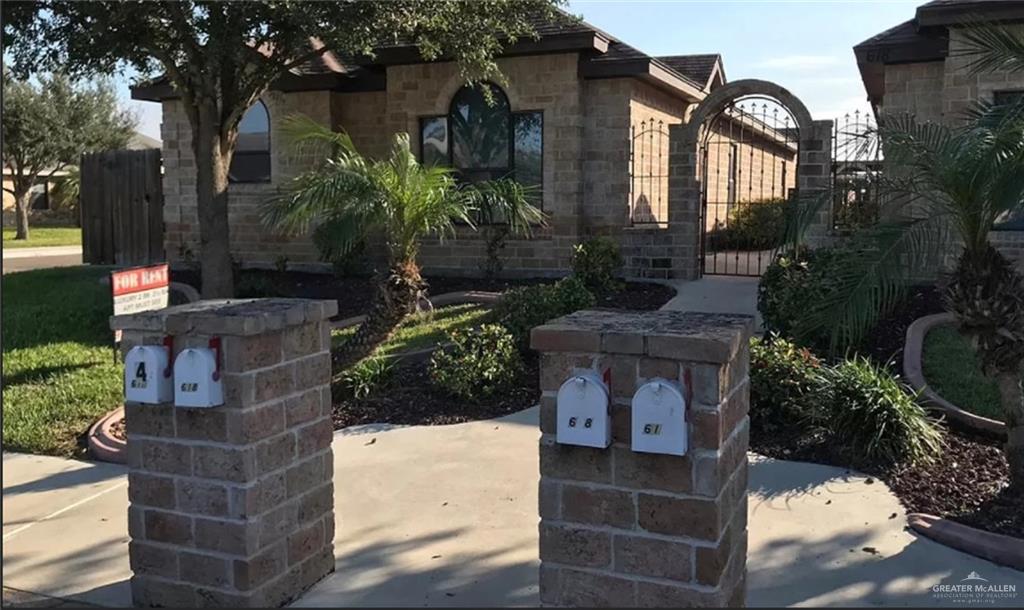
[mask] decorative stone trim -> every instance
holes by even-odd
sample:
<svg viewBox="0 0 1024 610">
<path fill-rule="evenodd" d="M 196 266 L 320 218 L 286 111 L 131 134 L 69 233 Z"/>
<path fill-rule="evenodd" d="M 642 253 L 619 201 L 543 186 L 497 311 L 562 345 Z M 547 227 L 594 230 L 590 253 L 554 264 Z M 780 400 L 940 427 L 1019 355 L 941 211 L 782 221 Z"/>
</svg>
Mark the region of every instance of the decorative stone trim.
<svg viewBox="0 0 1024 610">
<path fill-rule="evenodd" d="M 1002 422 L 977 415 L 962 409 L 938 395 L 927 383 L 924 377 L 922 364 L 923 344 L 927 333 L 936 326 L 956 324 L 956 317 L 948 312 L 923 317 L 916 320 L 908 327 L 904 349 L 903 364 L 904 375 L 909 385 L 922 396 L 927 407 L 939 411 L 956 423 L 983 434 L 1006 437 L 1006 427 Z"/>
<path fill-rule="evenodd" d="M 113 434 L 111 428 L 117 422 L 125 418 L 124 406 L 121 406 L 105 415 L 100 419 L 89 429 L 87 437 L 88 445 L 91 455 L 98 460 L 112 463 L 125 464 L 127 460 L 127 443 Z"/>
<path fill-rule="evenodd" d="M 912 513 L 908 515 L 908 523 L 913 530 L 941 544 L 987 560 L 997 564 L 1014 568 L 1018 570 L 1024 570 L 1024 541 L 1016 538 L 984 531 L 928 514 Z"/>
</svg>

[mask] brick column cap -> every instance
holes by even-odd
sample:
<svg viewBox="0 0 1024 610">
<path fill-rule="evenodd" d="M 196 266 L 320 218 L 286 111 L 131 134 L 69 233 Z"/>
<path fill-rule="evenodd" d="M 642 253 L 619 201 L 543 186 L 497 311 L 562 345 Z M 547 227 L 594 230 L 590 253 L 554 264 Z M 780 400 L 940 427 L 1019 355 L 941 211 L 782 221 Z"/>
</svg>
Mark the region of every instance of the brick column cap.
<svg viewBox="0 0 1024 610">
<path fill-rule="evenodd" d="M 726 363 L 731 361 L 742 346 L 747 344 L 753 331 L 754 318 L 750 315 L 670 311 L 643 312 L 604 310 L 583 310 L 551 321 L 531 330 L 531 348 L 544 352 L 594 352 L 647 355 L 652 357 L 701 362 Z"/>
<path fill-rule="evenodd" d="M 269 298 L 265 299 L 233 299 L 205 300 L 169 307 L 164 309 L 110 317 L 110 327 L 114 330 L 125 330 L 158 332 L 175 335 L 188 332 L 213 335 L 248 336 L 324 320 L 337 313 L 337 302 L 332 300 L 315 300 L 288 298 Z"/>
</svg>

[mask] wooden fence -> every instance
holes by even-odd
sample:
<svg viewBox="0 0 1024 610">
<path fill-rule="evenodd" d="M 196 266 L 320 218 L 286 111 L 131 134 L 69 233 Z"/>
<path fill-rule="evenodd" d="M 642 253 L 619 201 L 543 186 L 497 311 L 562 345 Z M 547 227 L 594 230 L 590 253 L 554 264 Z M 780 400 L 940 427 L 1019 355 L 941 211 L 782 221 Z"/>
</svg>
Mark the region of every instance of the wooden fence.
<svg viewBox="0 0 1024 610">
<path fill-rule="evenodd" d="M 126 266 L 142 265 L 164 261 L 163 200 L 161 172 L 162 163 L 160 149 L 116 150 L 83 155 L 81 163 L 81 186 L 80 197 L 83 245 L 83 261 L 87 263 Z"/>
</svg>

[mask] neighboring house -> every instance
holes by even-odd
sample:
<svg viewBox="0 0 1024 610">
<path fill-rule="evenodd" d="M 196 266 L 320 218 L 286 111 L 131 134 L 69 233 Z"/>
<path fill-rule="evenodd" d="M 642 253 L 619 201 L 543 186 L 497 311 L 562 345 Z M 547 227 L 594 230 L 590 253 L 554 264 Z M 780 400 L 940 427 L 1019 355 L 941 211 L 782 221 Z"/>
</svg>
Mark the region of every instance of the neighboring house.
<svg viewBox="0 0 1024 610">
<path fill-rule="evenodd" d="M 587 24 L 539 25 L 539 40 L 524 40 L 512 46 L 497 60 L 505 81 L 491 85 L 494 105 L 487 104 L 479 88 L 466 88 L 455 63 L 423 61 L 414 47 L 379 48 L 374 59 L 357 63 L 328 53 L 282 77 L 244 117 L 230 173 L 230 235 L 232 255 L 245 265 L 268 266 L 285 256 L 293 266 L 319 261 L 309 238 L 283 238 L 260 225 L 260 207 L 270 195 L 314 160 L 289 152 L 278 129 L 284 117 L 298 112 L 348 133 L 361 153 L 385 156 L 395 132 L 407 132 L 421 161 L 453 166 L 462 180 L 509 176 L 540 189 L 539 202 L 551 224 L 529 240 L 510 240 L 503 253 L 506 273 L 522 275 L 560 275 L 568 271 L 573 243 L 597 234 L 621 237 L 637 226 L 659 226 L 668 220 L 669 126 L 684 123 L 696 104 L 727 81 L 720 56 L 714 54 L 652 57 Z M 158 80 L 132 88 L 133 99 L 162 102 L 166 251 L 172 262 L 197 254 L 199 240 L 191 130 L 180 101 L 166 82 Z M 702 171 L 727 183 L 731 175 L 772 175 L 771 185 L 762 179 L 755 188 L 723 187 L 728 204 L 780 195 L 795 187 L 794 148 L 782 133 L 756 124 L 760 147 L 781 152 L 781 160 L 767 170 L 754 166 L 767 156 L 707 155 Z M 427 240 L 421 251 L 421 261 L 430 273 L 476 273 L 485 257 L 484 242 L 478 235 L 462 227 L 456 240 Z M 757 120 L 740 117 L 720 123 L 752 126 Z"/>
<path fill-rule="evenodd" d="M 51 175 L 49 171 L 43 172 L 31 190 L 30 210 L 35 211 L 50 209 L 50 191 L 59 179 L 68 174 L 63 170 L 58 170 Z M 13 194 L 14 185 L 13 176 L 9 168 L 4 165 L 2 180 L 3 195 L 2 202 L 2 210 L 3 226 L 14 226 L 15 220 L 15 198 Z"/>
<path fill-rule="evenodd" d="M 1024 26 L 1024 0 L 934 0 L 917 8 L 915 17 L 859 44 L 854 49 L 868 97 L 878 114 L 913 114 L 918 120 L 954 124 L 962 119 L 964 110 L 977 101 L 999 102 L 1020 99 L 1024 94 L 1024 72 L 973 73 L 968 68 L 970 58 L 958 53 L 965 29 L 972 22 L 988 20 Z M 992 241 L 1006 254 L 1024 267 L 1024 216 L 1006 219 L 991 236 Z"/>
</svg>

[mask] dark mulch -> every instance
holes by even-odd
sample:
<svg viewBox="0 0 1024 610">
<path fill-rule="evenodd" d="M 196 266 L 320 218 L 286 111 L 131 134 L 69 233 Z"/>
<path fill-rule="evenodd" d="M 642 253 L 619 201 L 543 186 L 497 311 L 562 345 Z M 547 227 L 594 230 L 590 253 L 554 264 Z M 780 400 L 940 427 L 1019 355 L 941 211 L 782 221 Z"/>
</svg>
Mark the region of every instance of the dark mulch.
<svg viewBox="0 0 1024 610">
<path fill-rule="evenodd" d="M 533 406 L 539 398 L 538 379 L 538 365 L 536 355 L 527 354 L 524 371 L 509 390 L 484 400 L 471 402 L 451 397 L 431 385 L 427 371 L 427 361 L 399 364 L 390 383 L 369 398 L 357 399 L 343 395 L 343 390 L 336 388 L 334 411 L 334 425 L 336 429 L 354 425 L 372 423 L 386 423 L 408 425 L 439 425 L 499 417 Z M 675 290 L 665 285 L 640 283 L 626 283 L 622 291 L 598 297 L 598 307 L 640 310 L 657 310 L 675 295 Z M 436 278 L 430 281 L 435 293 L 465 290 L 504 290 L 523 283 L 490 283 L 480 280 L 463 280 L 455 278 Z"/>
<path fill-rule="evenodd" d="M 388 385 L 367 398 L 358 399 L 336 395 L 333 411 L 334 428 L 339 429 L 355 425 L 374 423 L 386 423 L 402 425 L 445 425 L 498 417 L 520 411 L 536 404 L 539 397 L 538 359 L 532 356 L 527 358 L 523 372 L 510 389 L 485 399 L 472 401 L 452 397 L 434 387 L 430 382 L 427 370 L 428 360 L 399 365 Z"/>
<path fill-rule="evenodd" d="M 1024 538 L 1024 498 L 1009 498 L 1002 492 L 1008 481 L 1008 466 L 998 441 L 957 429 L 947 429 L 945 437 L 946 446 L 935 463 L 909 467 L 887 468 L 874 464 L 856 463 L 840 452 L 839 445 L 799 430 L 774 429 L 769 431 L 751 430 L 751 450 L 773 458 L 819 463 L 855 469 L 878 478 L 886 483 L 909 512 L 921 512 L 947 518 L 983 530 Z M 902 375 L 902 357 L 906 331 L 913 321 L 923 316 L 943 312 L 941 292 L 933 286 L 919 286 L 911 289 L 903 303 L 882 319 L 858 351 L 881 364 L 888 364 L 893 372 Z"/>
<path fill-rule="evenodd" d="M 854 461 L 842 453 L 839 444 L 822 437 L 796 430 L 774 429 L 770 431 L 751 429 L 751 451 L 773 458 L 824 464 L 856 470 L 875 477 L 885 482 L 909 512 L 920 512 L 947 518 L 987 531 L 1024 538 L 1024 512 L 1021 508 L 1024 499 L 1012 500 L 1000 495 L 1008 480 L 1008 466 L 997 442 L 956 431 L 948 431 L 945 437 L 946 446 L 934 463 L 908 467 L 888 468 L 875 464 Z"/>
<path fill-rule="evenodd" d="M 110 428 L 110 432 L 112 436 L 120 440 L 125 441 L 127 440 L 125 425 L 125 420 L 122 418 L 112 423 Z"/>
<path fill-rule="evenodd" d="M 241 272 L 236 287 L 239 297 L 290 297 L 320 299 L 335 299 L 338 303 L 338 319 L 363 314 L 369 308 L 373 294 L 373 283 L 370 277 L 340 277 L 330 274 L 325 274 L 263 270 L 246 270 Z M 622 291 L 599 299 L 599 306 L 637 310 L 657 310 L 676 294 L 672 288 L 658 284 L 627 282 Z M 502 292 L 516 287 L 554 281 L 550 279 L 495 279 L 427 276 L 428 292 L 433 295 L 469 290 Z M 184 269 L 172 271 L 172 280 L 201 288 L 201 282 L 198 272 Z"/>
<path fill-rule="evenodd" d="M 889 365 L 892 371 L 902 375 L 902 362 L 906 331 L 911 323 L 921 317 L 944 312 L 940 291 L 934 285 L 918 285 L 910 288 L 904 301 L 890 313 L 882 317 L 857 351 L 882 365 Z"/>
</svg>

